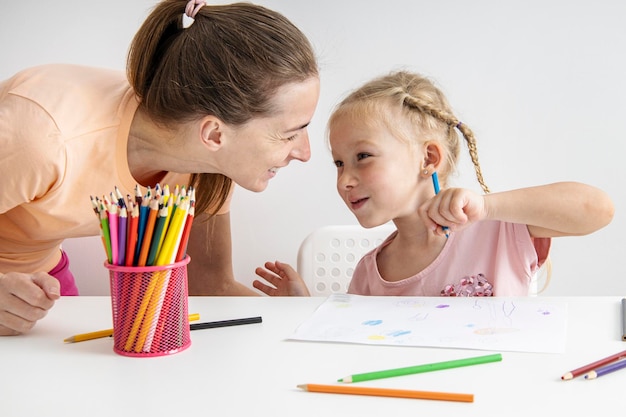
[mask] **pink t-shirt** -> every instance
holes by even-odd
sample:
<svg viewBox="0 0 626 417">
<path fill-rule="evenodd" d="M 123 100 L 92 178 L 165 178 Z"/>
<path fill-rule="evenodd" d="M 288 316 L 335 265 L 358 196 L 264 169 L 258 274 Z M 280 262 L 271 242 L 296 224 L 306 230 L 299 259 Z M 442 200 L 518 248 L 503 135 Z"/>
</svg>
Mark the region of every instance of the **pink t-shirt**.
<svg viewBox="0 0 626 417">
<path fill-rule="evenodd" d="M 392 296 L 437 296 L 441 295 L 458 296 L 527 296 L 532 277 L 548 256 L 551 242 L 550 238 L 532 239 L 526 225 L 507 223 L 496 221 L 485 221 L 475 223 L 460 231 L 451 233 L 442 251 L 430 265 L 415 275 L 396 282 L 387 282 L 379 275 L 376 258 L 378 253 L 395 238 L 397 232 L 393 233 L 378 247 L 366 254 L 356 266 L 347 293 L 363 295 Z"/>
</svg>

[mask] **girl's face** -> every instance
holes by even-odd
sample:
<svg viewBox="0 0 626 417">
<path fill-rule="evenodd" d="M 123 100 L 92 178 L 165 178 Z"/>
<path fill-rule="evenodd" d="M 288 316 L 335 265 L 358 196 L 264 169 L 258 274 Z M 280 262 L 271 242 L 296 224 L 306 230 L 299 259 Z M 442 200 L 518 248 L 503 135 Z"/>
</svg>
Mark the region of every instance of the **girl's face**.
<svg viewBox="0 0 626 417">
<path fill-rule="evenodd" d="M 222 172 L 240 186 L 254 192 L 262 191 L 267 187 L 269 180 L 275 176 L 280 168 L 287 166 L 294 159 L 304 162 L 310 160 L 310 146 L 307 128 L 313 116 L 319 96 L 319 78 L 311 78 L 303 82 L 289 84 L 280 88 L 274 98 L 274 107 L 277 109 L 272 116 L 253 119 L 242 126 L 226 128 L 230 139 L 229 151 L 224 156 Z"/>
<path fill-rule="evenodd" d="M 408 144 L 397 138 L 381 123 L 370 123 L 366 125 L 347 117 L 341 117 L 336 119 L 330 127 L 329 138 L 333 158 L 337 167 L 337 191 L 363 227 L 375 227 L 397 218 L 408 216 L 417 216 L 417 208 L 420 201 L 418 184 L 420 180 L 421 162 L 424 156 L 418 151 L 412 149 Z"/>
</svg>

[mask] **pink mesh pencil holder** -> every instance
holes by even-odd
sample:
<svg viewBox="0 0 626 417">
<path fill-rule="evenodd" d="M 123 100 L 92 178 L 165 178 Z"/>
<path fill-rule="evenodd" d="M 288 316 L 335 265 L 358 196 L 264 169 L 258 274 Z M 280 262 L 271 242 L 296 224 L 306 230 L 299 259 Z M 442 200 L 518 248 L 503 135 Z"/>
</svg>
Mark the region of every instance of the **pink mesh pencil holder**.
<svg viewBox="0 0 626 417">
<path fill-rule="evenodd" d="M 173 354 L 184 350 L 191 345 L 188 309 L 187 265 L 191 259 L 187 256 L 183 260 L 173 264 L 161 266 L 131 267 L 105 263 L 105 267 L 109 270 L 113 321 L 114 351 L 121 355 L 137 357 L 151 357 Z"/>
</svg>

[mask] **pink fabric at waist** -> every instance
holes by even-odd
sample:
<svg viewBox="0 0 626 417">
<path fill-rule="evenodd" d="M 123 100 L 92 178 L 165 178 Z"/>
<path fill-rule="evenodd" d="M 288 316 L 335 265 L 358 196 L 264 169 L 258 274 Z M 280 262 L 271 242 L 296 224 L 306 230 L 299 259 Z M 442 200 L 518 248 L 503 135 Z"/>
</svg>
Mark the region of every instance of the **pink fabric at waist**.
<svg viewBox="0 0 626 417">
<path fill-rule="evenodd" d="M 75 296 L 79 295 L 79 292 L 75 282 L 75 279 L 69 267 L 69 260 L 65 252 L 61 250 L 62 254 L 60 261 L 49 273 L 50 275 L 54 277 L 59 281 L 60 285 L 60 292 L 62 296 Z"/>
</svg>

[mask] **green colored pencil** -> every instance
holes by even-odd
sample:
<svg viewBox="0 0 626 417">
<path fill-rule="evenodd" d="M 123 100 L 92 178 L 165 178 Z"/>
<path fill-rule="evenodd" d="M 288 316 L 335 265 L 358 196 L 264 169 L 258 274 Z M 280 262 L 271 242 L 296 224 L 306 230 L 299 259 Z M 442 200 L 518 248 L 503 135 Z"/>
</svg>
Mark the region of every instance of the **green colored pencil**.
<svg viewBox="0 0 626 417">
<path fill-rule="evenodd" d="M 454 360 L 400 368 L 357 374 L 339 379 L 338 382 L 348 383 L 365 381 L 412 374 L 435 371 L 466 366 L 502 361 L 502 354 L 492 354 L 483 356 Z"/>
<path fill-rule="evenodd" d="M 166 230 L 165 226 L 168 214 L 168 209 L 165 205 L 159 209 L 158 215 L 150 244 L 150 247 L 146 265 L 154 265 L 157 257 L 159 246 L 161 241 L 161 237 L 165 234 Z"/>
<path fill-rule="evenodd" d="M 106 211 L 103 207 L 100 212 L 100 217 L 102 234 L 104 241 L 104 245 L 107 256 L 108 263 L 112 265 L 112 251 L 111 238 L 109 224 L 107 215 Z"/>
</svg>

